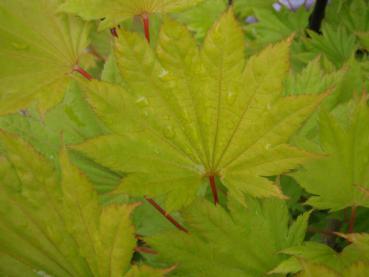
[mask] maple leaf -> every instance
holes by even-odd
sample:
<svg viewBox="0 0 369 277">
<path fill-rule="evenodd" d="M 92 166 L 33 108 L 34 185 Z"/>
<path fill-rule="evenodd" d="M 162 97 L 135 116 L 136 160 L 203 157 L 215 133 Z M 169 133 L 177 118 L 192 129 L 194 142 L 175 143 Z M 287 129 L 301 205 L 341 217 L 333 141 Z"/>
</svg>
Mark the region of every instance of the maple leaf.
<svg viewBox="0 0 369 277">
<path fill-rule="evenodd" d="M 176 14 L 174 15 L 177 20 L 185 24 L 189 29 L 195 33 L 196 38 L 201 42 L 213 24 L 225 10 L 227 6 L 226 1 L 222 0 L 206 0 L 198 5 L 192 8 Z"/>
<path fill-rule="evenodd" d="M 21 112 L 0 117 L 0 128 L 11 133 L 17 134 L 34 147 L 35 149 L 52 162 L 59 163 L 58 159 L 60 148 L 64 141 L 65 144 L 82 143 L 85 139 L 95 137 L 103 133 L 100 123 L 84 98 L 76 82 L 72 81 L 66 90 L 63 102 L 50 109 L 44 116 L 40 116 L 35 109 L 30 108 Z M 119 176 L 77 153 L 71 152 L 71 160 L 86 173 L 94 185 L 95 189 L 99 192 L 111 191 L 117 184 L 120 180 Z M 60 134 L 63 134 L 63 142 L 60 135 Z"/>
<path fill-rule="evenodd" d="M 255 17 L 259 20 L 254 24 L 250 24 L 246 26 L 246 30 L 250 33 L 252 33 L 255 38 L 254 42 L 252 42 L 256 44 L 256 50 L 259 48 L 286 38 L 294 34 L 305 36 L 305 32 L 306 26 L 310 12 L 303 8 L 301 8 L 294 12 L 292 12 L 286 9 L 282 9 L 280 12 L 276 11 L 271 8 L 267 9 L 259 8 L 255 8 L 254 11 Z"/>
<path fill-rule="evenodd" d="M 354 35 L 346 30 L 343 26 L 333 26 L 329 24 L 325 24 L 322 30 L 323 35 L 319 35 L 312 31 L 308 31 L 309 36 L 313 39 L 304 41 L 305 46 L 308 50 L 316 55 L 320 55 L 323 53 L 338 69 L 353 56 L 357 48 L 357 43 Z"/>
<path fill-rule="evenodd" d="M 337 272 L 332 270 L 327 267 L 320 265 L 303 261 L 301 261 L 303 268 L 302 272 L 301 272 L 295 276 L 300 277 L 312 277 L 316 276 L 333 277 L 365 277 L 368 275 L 369 269 L 369 264 L 367 263 L 359 262 L 340 272 Z"/>
<path fill-rule="evenodd" d="M 304 165 L 304 170 L 291 174 L 301 186 L 314 195 L 306 203 L 320 209 L 340 210 L 352 206 L 362 206 L 369 207 L 369 199 L 364 192 L 369 186 L 368 172 L 369 166 L 369 149 L 368 145 L 369 132 L 367 126 L 369 123 L 369 110 L 366 103 L 367 96 L 365 96 L 358 100 L 354 101 L 349 104 L 339 106 L 334 114 L 330 114 L 327 112 L 320 113 L 320 144 L 321 150 L 327 153 L 327 157 Z"/>
<path fill-rule="evenodd" d="M 68 0 L 60 6 L 60 10 L 70 13 L 76 14 L 87 20 L 98 20 L 103 19 L 99 28 L 102 30 L 118 26 L 122 21 L 138 16 L 157 13 L 167 13 L 178 12 L 201 2 L 204 0 L 135 0 L 137 1 L 127 0 Z"/>
<path fill-rule="evenodd" d="M 284 201 L 277 199 L 266 199 L 260 200 L 247 198 L 247 208 L 233 199 L 229 200 L 228 207 L 229 213 L 222 206 L 215 206 L 206 201 L 202 200 L 195 203 L 182 214 L 191 234 L 175 231 L 144 239 L 159 252 L 159 259 L 177 265 L 174 271 L 175 276 L 263 276 L 279 263 L 287 257 L 278 253 L 281 249 L 301 244 L 304 238 L 310 212 L 301 215 L 289 228 L 288 224 L 289 220 L 288 210 Z"/>
<path fill-rule="evenodd" d="M 127 277 L 162 277 L 163 275 L 163 273 L 167 273 L 167 271 L 160 270 L 158 269 L 154 269 L 150 267 L 146 266 L 132 266 L 130 271 L 124 276 Z"/>
<path fill-rule="evenodd" d="M 18 137 L 0 131 L 0 245 L 0 268 L 2 274 L 20 276 L 48 275 L 53 276 L 121 276 L 130 270 L 130 262 L 136 243 L 133 226 L 130 219 L 130 214 L 137 204 L 125 205 L 111 205 L 103 207 L 98 203 L 97 195 L 85 177 L 69 160 L 65 150 L 61 153 L 62 177 L 61 183 L 55 169 L 49 162 Z"/>
<path fill-rule="evenodd" d="M 301 263 L 303 266 L 303 271 L 298 274 L 297 273 L 297 277 L 309 277 L 316 276 L 335 277 L 339 277 L 338 273 L 326 267 L 319 265 L 302 261 Z"/>
<path fill-rule="evenodd" d="M 242 201 L 244 193 L 259 197 L 284 197 L 279 187 L 263 176 L 271 176 L 280 174 L 296 167 L 301 163 L 315 156 L 286 144 L 289 138 L 316 108 L 325 95 L 282 97 L 284 80 L 289 67 L 288 58 L 289 40 L 270 47 L 253 57 L 244 66 L 244 40 L 242 31 L 231 12 L 227 12 L 209 33 L 201 50 L 197 47 L 196 42 L 187 29 L 175 21 L 166 19 L 161 30 L 156 54 L 139 35 L 122 31 L 117 42 L 115 53 L 121 72 L 126 84 L 126 89 L 119 86 L 97 81 L 83 83 L 88 100 L 99 116 L 111 130 L 112 134 L 93 139 L 75 148 L 105 166 L 128 174 L 117 191 L 136 196 L 166 196 L 166 207 L 170 210 L 177 209 L 192 202 L 197 196 L 201 187 L 208 179 L 214 188 L 214 179 L 218 176 L 233 196 Z"/>
<path fill-rule="evenodd" d="M 255 10 L 266 9 L 272 9 L 273 5 L 276 1 L 274 0 L 236 0 L 234 4 L 236 13 L 239 14 L 244 17 L 248 16 L 253 15 Z"/>
<path fill-rule="evenodd" d="M 286 249 L 280 252 L 293 256 L 292 257 L 284 261 L 269 273 L 282 274 L 286 274 L 299 272 L 305 268 L 305 264 L 314 265 L 314 267 L 324 267 L 334 272 L 349 272 L 356 264 L 361 263 L 369 264 L 369 234 L 338 234 L 352 243 L 347 246 L 339 253 L 332 249 L 328 245 L 311 241 L 303 243 L 303 244 Z"/>
<path fill-rule="evenodd" d="M 88 44 L 88 37 L 90 29 L 90 24 L 84 23 L 77 18 L 57 14 L 57 7 L 60 2 L 59 0 L 36 0 L 32 1 L 14 0 L 5 0 L 0 2 L 0 16 L 1 20 L 0 37 L 0 114 L 4 114 L 14 112 L 28 105 L 33 100 L 37 101 L 39 110 L 43 113 L 60 101 L 69 82 L 69 74 L 74 70 L 80 56 Z"/>
<path fill-rule="evenodd" d="M 306 65 L 301 72 L 292 74 L 291 73 L 289 77 L 286 81 L 285 90 L 285 95 L 297 95 L 306 93 L 307 87 L 310 94 L 318 94 L 328 90 L 335 85 L 339 84 L 341 81 L 345 72 L 344 70 L 337 71 L 331 72 L 325 72 L 321 65 L 322 62 L 320 57 L 317 57 Z M 336 93 L 333 93 L 329 96 L 334 97 L 338 97 L 341 95 L 336 95 Z"/>
</svg>

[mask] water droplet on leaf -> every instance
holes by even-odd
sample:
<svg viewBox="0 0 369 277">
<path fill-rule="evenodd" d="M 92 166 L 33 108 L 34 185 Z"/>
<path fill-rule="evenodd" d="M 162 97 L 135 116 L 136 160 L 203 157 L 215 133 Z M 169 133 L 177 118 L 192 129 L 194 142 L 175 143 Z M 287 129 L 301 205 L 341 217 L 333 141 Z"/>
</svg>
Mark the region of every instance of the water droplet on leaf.
<svg viewBox="0 0 369 277">
<path fill-rule="evenodd" d="M 237 97 L 237 95 L 233 92 L 229 92 L 227 95 L 227 101 L 229 105 L 233 105 L 234 104 Z"/>
<path fill-rule="evenodd" d="M 160 72 L 159 77 L 160 78 L 164 78 L 168 73 L 168 71 L 164 69 Z"/>
<path fill-rule="evenodd" d="M 195 170 L 200 174 L 204 174 L 205 172 L 205 167 L 201 164 L 196 164 L 195 166 Z"/>
<path fill-rule="evenodd" d="M 136 100 L 136 104 L 140 107 L 143 108 L 149 106 L 149 102 L 147 98 L 145 96 L 141 96 Z"/>
<path fill-rule="evenodd" d="M 175 131 L 173 127 L 171 126 L 166 126 L 168 127 L 164 128 L 164 132 L 163 132 L 165 137 L 168 139 L 173 139 L 175 136 Z"/>
</svg>

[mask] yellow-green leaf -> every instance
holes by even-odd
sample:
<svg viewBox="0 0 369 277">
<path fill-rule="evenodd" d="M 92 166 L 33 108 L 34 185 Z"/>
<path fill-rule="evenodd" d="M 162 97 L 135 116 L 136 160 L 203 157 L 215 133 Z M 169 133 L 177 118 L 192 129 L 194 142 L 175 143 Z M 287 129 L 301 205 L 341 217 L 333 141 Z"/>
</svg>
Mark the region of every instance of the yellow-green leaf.
<svg viewBox="0 0 369 277">
<path fill-rule="evenodd" d="M 174 276 L 198 276 L 207 277 L 220 276 L 249 277 L 264 276 L 279 263 L 287 257 L 279 252 L 284 248 L 301 244 L 305 234 L 308 216 L 303 219 L 305 227 L 298 230 L 294 227 L 288 227 L 289 217 L 287 207 L 284 201 L 277 199 L 267 199 L 259 200 L 247 198 L 247 207 L 241 205 L 233 199 L 229 199 L 228 209 L 214 205 L 206 201 L 202 200 L 195 203 L 183 213 L 184 218 L 189 230 L 188 234 L 176 231 L 166 233 L 147 239 L 148 243 L 158 250 L 159 260 L 175 265 L 173 272 Z M 300 239 L 291 240 L 287 237 L 293 233 L 293 237 L 300 237 Z"/>
<path fill-rule="evenodd" d="M 0 114 L 4 114 L 14 112 L 30 104 L 33 100 L 37 100 L 40 112 L 44 112 L 61 100 L 68 83 L 69 76 L 88 43 L 88 37 L 90 25 L 74 17 L 57 14 L 57 8 L 60 2 L 59 0 L 35 0 L 31 1 L 15 0 L 3 0 L 0 4 L 0 103 Z"/>
<path fill-rule="evenodd" d="M 316 108 L 325 95 L 308 95 L 283 97 L 283 83 L 289 68 L 289 40 L 267 48 L 246 62 L 244 56 L 244 35 L 232 12 L 228 10 L 210 30 L 202 47 L 198 47 L 196 41 L 185 27 L 169 18 L 165 19 L 160 32 L 156 51 L 152 50 L 142 37 L 134 33 L 122 31 L 116 43 L 115 55 L 125 84 L 125 88 L 101 82 L 91 82 L 83 85 L 88 100 L 99 116 L 110 129 L 112 134 L 90 140 L 76 148 L 103 165 L 128 174 L 117 191 L 137 196 L 165 196 L 167 209 L 174 210 L 191 203 L 201 192 L 203 185 L 209 182 L 209 176 L 219 177 L 232 195 L 242 202 L 244 193 L 259 197 L 284 197 L 278 187 L 264 176 L 272 176 L 287 172 L 315 156 L 288 145 L 289 139 Z"/>
<path fill-rule="evenodd" d="M 87 20 L 98 20 L 103 19 L 100 25 L 100 29 L 105 29 L 117 26 L 123 21 L 127 19 L 146 14 L 163 13 L 168 13 L 180 11 L 187 8 L 195 5 L 204 0 L 138 0 L 134 1 L 130 0 L 66 0 L 66 2 L 61 5 L 60 9 L 66 12 L 76 14 Z"/>
<path fill-rule="evenodd" d="M 292 174 L 303 188 L 314 195 L 309 199 L 307 203 L 315 207 L 322 209 L 340 210 L 352 206 L 364 206 L 369 207 L 369 199 L 365 191 L 369 188 L 369 146 L 368 142 L 369 130 L 367 127 L 369 123 L 369 111 L 366 101 L 367 97 L 365 96 L 360 99 L 354 100 L 350 103 L 339 106 L 333 113 L 323 112 L 320 115 L 320 140 L 321 150 L 327 153 L 327 158 L 317 160 L 307 163 L 303 170 Z"/>
<path fill-rule="evenodd" d="M 61 153 L 62 175 L 61 182 L 56 170 L 47 159 L 38 154 L 32 147 L 17 137 L 0 131 L 0 271 L 3 276 L 38 276 L 43 275 L 61 277 L 72 276 L 91 277 L 122 276 L 130 270 L 130 263 L 136 244 L 135 231 L 129 215 L 138 204 L 124 205 L 114 205 L 102 207 L 98 202 L 97 195 L 92 186 L 82 174 L 69 160 L 66 150 Z"/>
</svg>

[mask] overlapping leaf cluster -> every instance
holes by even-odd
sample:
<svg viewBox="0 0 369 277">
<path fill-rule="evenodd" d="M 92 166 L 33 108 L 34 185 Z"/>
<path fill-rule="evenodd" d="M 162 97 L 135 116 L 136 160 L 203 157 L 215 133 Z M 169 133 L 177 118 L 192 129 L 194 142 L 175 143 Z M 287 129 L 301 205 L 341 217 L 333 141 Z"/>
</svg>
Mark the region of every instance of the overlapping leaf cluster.
<svg viewBox="0 0 369 277">
<path fill-rule="evenodd" d="M 189 204 L 201 193 L 201 189 L 211 176 L 219 177 L 231 195 L 242 202 L 244 193 L 257 197 L 283 196 L 278 187 L 265 177 L 282 174 L 315 156 L 288 145 L 288 139 L 319 103 L 324 96 L 304 96 L 282 97 L 283 79 L 287 74 L 289 40 L 270 47 L 244 64 L 243 35 L 232 14 L 228 12 L 213 26 L 200 50 L 186 28 L 171 20 L 164 20 L 155 54 L 143 38 L 134 33 L 120 32 L 115 53 L 125 83 L 125 88 L 100 82 L 88 82 L 85 86 L 88 101 L 113 134 L 93 139 L 76 148 L 103 165 L 129 174 L 123 180 L 118 190 L 136 196 L 165 196 L 167 210 L 173 210 Z"/>
<path fill-rule="evenodd" d="M 7 276 L 255 276 L 369 276 L 369 128 L 368 96 L 366 92 L 368 63 L 368 0 L 329 1 L 320 34 L 306 29 L 312 9 L 303 5 L 298 9 L 291 9 L 292 0 L 278 6 L 272 0 L 172 0 L 103 1 L 97 0 L 0 0 L 0 115 L 0 162 L 0 276 Z M 227 9 L 229 1 L 234 3 L 234 8 Z"/>
<path fill-rule="evenodd" d="M 142 269 L 130 268 L 129 264 L 136 244 L 133 226 L 129 216 L 136 205 L 113 205 L 102 207 L 98 202 L 97 195 L 92 186 L 87 179 L 69 160 L 65 149 L 61 154 L 62 176 L 60 181 L 55 170 L 46 159 L 17 137 L 1 132 L 1 141 L 0 172 L 1 182 L 1 213 L 0 218 L 1 246 L 1 273 L 5 276 L 37 276 L 42 273 L 54 276 L 120 276 L 124 274 L 138 276 L 135 272 Z"/>
</svg>

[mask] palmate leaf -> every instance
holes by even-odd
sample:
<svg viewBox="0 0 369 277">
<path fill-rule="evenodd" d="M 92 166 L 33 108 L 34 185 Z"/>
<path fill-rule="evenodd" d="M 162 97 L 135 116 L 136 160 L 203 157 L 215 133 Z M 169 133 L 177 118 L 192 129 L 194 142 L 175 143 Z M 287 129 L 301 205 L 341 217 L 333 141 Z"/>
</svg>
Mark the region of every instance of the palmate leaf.
<svg viewBox="0 0 369 277">
<path fill-rule="evenodd" d="M 97 136 L 103 133 L 100 123 L 84 98 L 76 82 L 72 81 L 69 85 L 62 102 L 58 104 L 47 112 L 44 116 L 40 116 L 35 109 L 28 109 L 19 113 L 9 115 L 0 117 L 0 128 L 12 133 L 17 134 L 33 146 L 36 150 L 56 164 L 60 163 L 58 157 L 62 141 L 60 134 L 62 133 L 65 144 L 82 143 L 85 139 Z M 99 193 L 103 192 L 110 191 L 116 186 L 120 179 L 117 175 L 76 153 L 72 153 L 71 159 L 85 172 L 92 182 Z"/>
<path fill-rule="evenodd" d="M 254 43 L 256 44 L 256 52 L 261 45 L 262 47 L 271 43 L 274 43 L 282 39 L 284 39 L 294 34 L 305 36 L 305 31 L 308 20 L 310 13 L 305 8 L 301 7 L 296 12 L 292 12 L 287 9 L 283 9 L 279 12 L 275 11 L 271 6 L 269 9 L 255 9 L 254 12 L 255 16 L 258 20 L 258 22 L 254 24 L 250 24 L 246 26 L 246 30 L 250 33 L 252 33 L 255 37 Z"/>
<path fill-rule="evenodd" d="M 340 273 L 329 269 L 329 268 L 323 266 L 310 263 L 302 262 L 304 269 L 302 272 L 297 275 L 297 277 L 312 277 L 316 276 L 333 277 L 365 277 L 368 275 L 369 269 L 369 264 L 362 263 L 358 263 L 353 265 L 349 268 Z"/>
<path fill-rule="evenodd" d="M 208 202 L 203 200 L 192 205 L 183 215 L 191 234 L 175 231 L 146 239 L 151 246 L 158 250 L 160 260 L 176 264 L 173 276 L 232 276 L 254 277 L 263 276 L 287 257 L 279 251 L 289 247 L 300 245 L 304 239 L 309 213 L 308 212 L 299 217 L 290 227 L 288 226 L 289 218 L 287 206 L 284 201 L 277 199 L 269 199 L 259 200 L 248 198 L 246 208 L 232 198 L 228 204 L 229 214 L 223 207 L 215 206 Z"/>
<path fill-rule="evenodd" d="M 304 267 L 304 268 L 303 272 L 300 273 L 296 276 L 301 277 L 310 277 L 317 276 L 334 277 L 338 277 L 336 272 L 333 271 L 326 267 L 313 264 L 305 263 L 303 263 Z"/>
<path fill-rule="evenodd" d="M 147 266 L 133 266 L 130 270 L 125 276 L 126 277 L 162 277 L 164 272 L 165 273 L 167 272 L 165 271 L 151 268 Z"/>
<path fill-rule="evenodd" d="M 101 30 L 118 26 L 123 21 L 133 17 L 148 14 L 177 12 L 202 2 L 204 0 L 139 0 L 135 1 L 129 0 L 66 0 L 66 2 L 61 5 L 60 9 L 66 12 L 76 14 L 87 20 L 98 20 L 103 19 L 99 26 Z"/>
<path fill-rule="evenodd" d="M 184 11 L 180 13 L 174 15 L 176 19 L 185 24 L 189 29 L 195 33 L 195 37 L 201 42 L 213 24 L 226 9 L 227 5 L 226 0 L 205 0 L 200 4 L 190 9 Z"/>
<path fill-rule="evenodd" d="M 118 191 L 137 196 L 166 196 L 166 207 L 171 211 L 193 202 L 207 178 L 219 177 L 233 196 L 242 201 L 244 193 L 259 197 L 283 197 L 279 188 L 263 176 L 272 176 L 288 171 L 314 156 L 286 144 L 289 138 L 314 110 L 325 95 L 282 97 L 283 83 L 289 67 L 288 57 L 289 41 L 268 47 L 260 55 L 253 57 L 244 65 L 244 36 L 231 12 L 227 12 L 211 29 L 201 49 L 197 47 L 196 42 L 185 27 L 169 19 L 165 20 L 161 30 L 156 54 L 138 34 L 121 32 L 116 47 L 116 57 L 127 88 L 96 81 L 83 84 L 88 100 L 100 117 L 111 130 L 113 134 L 88 141 L 76 148 L 105 166 L 128 173 Z"/>
<path fill-rule="evenodd" d="M 289 259 L 284 261 L 277 267 L 270 272 L 274 273 L 278 273 L 282 274 L 293 273 L 300 271 L 303 267 L 300 262 L 301 259 L 308 262 L 326 266 L 328 268 L 336 272 L 341 272 L 345 269 L 349 267 L 354 263 L 363 260 L 362 252 L 357 250 L 356 245 L 346 247 L 341 253 L 338 253 L 334 250 L 328 246 L 324 244 L 315 242 L 305 242 L 303 245 L 292 247 L 281 252 L 293 256 Z"/>
<path fill-rule="evenodd" d="M 317 55 L 321 55 L 322 53 L 338 68 L 342 67 L 354 54 L 357 48 L 357 42 L 354 35 L 346 30 L 342 25 L 338 27 L 327 24 L 324 26 L 322 31 L 323 35 L 316 34 L 315 32 L 309 31 L 308 32 L 311 39 L 303 41 L 309 51 Z"/>
<path fill-rule="evenodd" d="M 70 16 L 61 15 L 57 14 L 57 7 L 60 2 L 59 0 L 36 0 L 32 1 L 14 0 L 2 0 L 0 6 L 0 114 L 12 113 L 26 106 L 33 100 L 37 100 L 39 109 L 42 113 L 52 106 L 61 101 L 68 83 L 69 77 L 81 54 L 87 46 L 90 25 Z"/>
<path fill-rule="evenodd" d="M 365 265 L 364 268 L 368 268 L 369 264 L 369 238 L 368 234 L 352 234 L 344 235 L 342 234 L 343 237 L 349 240 L 352 244 L 348 245 L 339 253 L 334 250 L 325 244 L 314 242 L 306 242 L 302 245 L 296 246 L 283 250 L 282 253 L 293 256 L 289 259 L 284 261 L 270 273 L 277 273 L 282 274 L 295 273 L 303 270 L 307 271 L 322 268 L 326 268 L 327 272 L 330 271 L 336 274 L 346 272 L 342 275 L 332 275 L 335 276 L 363 276 L 361 275 L 346 275 L 353 270 L 362 270 L 360 264 Z M 305 277 L 306 272 L 301 274 Z M 361 269 L 354 269 L 358 267 Z"/>
<path fill-rule="evenodd" d="M 271 10 L 273 6 L 273 4 L 277 1 L 271 0 L 234 0 L 235 12 L 240 15 L 244 17 L 247 16 L 252 15 L 254 14 L 254 10 L 267 9 Z"/>
<path fill-rule="evenodd" d="M 28 145 L 17 137 L 1 132 L 0 137 L 0 270 L 5 276 L 32 276 L 40 274 L 54 276 L 121 276 L 130 270 L 130 262 L 136 242 L 134 235 L 134 229 L 130 219 L 130 213 L 136 205 L 111 205 L 103 208 L 98 204 L 97 195 L 85 177 L 70 163 L 66 152 L 62 151 L 61 160 L 63 174 L 61 184 L 57 179 L 56 172 L 49 162 L 41 156 Z M 14 265 L 17 269 L 10 267 Z"/>
<path fill-rule="evenodd" d="M 354 101 L 349 105 L 342 106 L 337 109 L 335 115 L 323 111 L 320 116 L 320 141 L 321 149 L 328 154 L 326 158 L 309 163 L 300 171 L 292 174 L 302 187 L 314 195 L 306 203 L 320 209 L 340 210 L 352 206 L 362 206 L 369 207 L 369 198 L 365 192 L 369 187 L 369 129 L 366 127 L 369 123 L 369 111 L 366 101 L 367 97 L 365 96 L 358 100 Z"/>
</svg>

